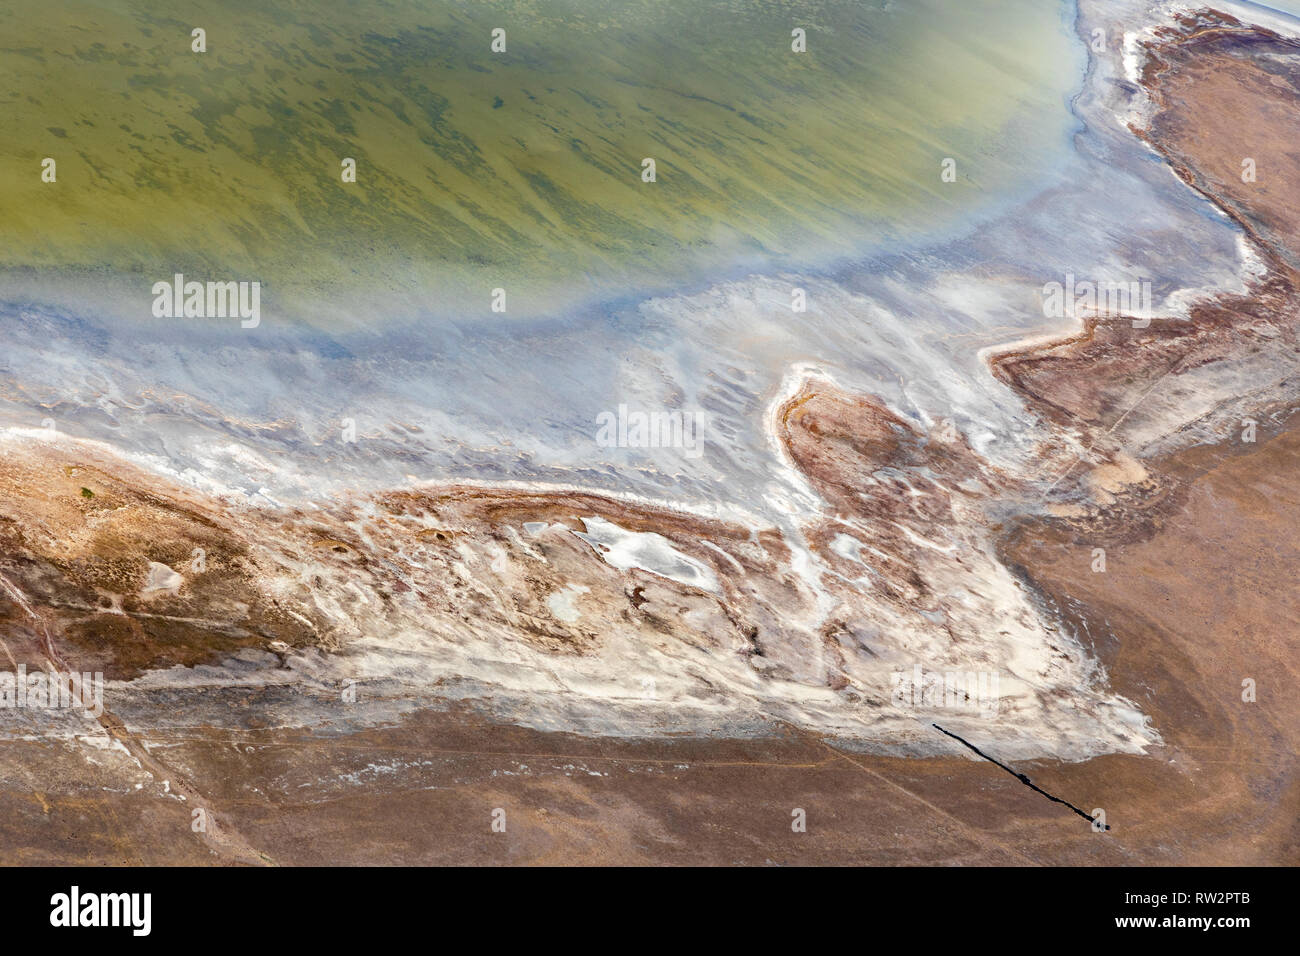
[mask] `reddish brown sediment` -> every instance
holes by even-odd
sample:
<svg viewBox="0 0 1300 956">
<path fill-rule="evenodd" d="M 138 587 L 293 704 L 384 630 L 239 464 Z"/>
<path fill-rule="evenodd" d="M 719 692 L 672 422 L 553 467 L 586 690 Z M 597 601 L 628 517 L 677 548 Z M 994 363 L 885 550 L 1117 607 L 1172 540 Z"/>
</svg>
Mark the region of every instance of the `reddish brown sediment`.
<svg viewBox="0 0 1300 956">
<path fill-rule="evenodd" d="M 808 378 L 774 415 L 780 446 L 826 503 L 778 527 L 710 517 L 585 491 L 447 486 L 362 496 L 310 510 L 232 508 L 159 481 L 74 443 L 15 446 L 0 473 L 0 513 L 11 520 L 0 569 L 39 612 L 62 656 L 80 671 L 101 671 L 111 680 L 163 674 L 138 693 L 187 684 L 184 668 L 257 661 L 243 652 L 273 649 L 281 665 L 251 664 L 259 681 L 277 683 L 310 673 L 317 689 L 356 670 L 375 680 L 400 680 L 414 706 L 432 706 L 446 680 L 473 680 L 500 687 L 544 715 L 549 694 L 574 685 L 573 704 L 600 703 L 604 732 L 667 732 L 692 713 L 695 728 L 792 720 L 804 729 L 930 752 L 940 749 L 918 722 L 912 703 L 893 699 L 892 677 L 922 662 L 928 671 L 1000 671 L 1000 692 L 991 718 L 1011 755 L 1137 750 L 1151 739 L 1105 691 L 1079 643 L 1038 613 L 1028 593 L 996 559 L 985 504 L 1012 484 L 983 464 L 960 437 L 926 436 L 872 398 L 850 395 L 824 379 Z M 287 718 L 255 710 L 235 717 L 214 711 L 210 720 L 265 727 Z M 38 509 L 23 504 L 32 487 L 44 488 Z M 17 648 L 40 658 L 34 636 Z M 659 688 L 650 700 L 638 688 L 645 680 Z M 192 563 L 196 542 L 204 551 L 205 565 Z M 643 545 L 650 557 L 627 559 Z"/>
<path fill-rule="evenodd" d="M 276 640 L 302 645 L 312 630 L 286 613 L 257 583 L 268 571 L 252 560 L 247 543 L 229 527 L 228 518 L 213 502 L 106 455 L 88 454 L 84 448 L 71 453 L 38 440 L 29 448 L 6 453 L 0 473 L 0 570 L 40 608 L 64 645 L 76 648 L 79 669 L 104 672 L 110 679 L 134 676 L 149 668 L 200 663 L 245 647 Z M 16 604 L 5 603 L 0 609 L 11 649 L 29 663 L 42 656 L 32 627 Z M 187 573 L 201 550 L 206 573 L 189 576 L 180 594 L 143 594 L 151 560 Z"/>
<path fill-rule="evenodd" d="M 1136 800 L 1144 809 L 1128 825 L 1145 849 L 1138 859 L 1198 863 L 1295 863 L 1300 860 L 1300 787 L 1296 756 L 1300 749 L 1300 669 L 1296 663 L 1296 634 L 1300 632 L 1300 599 L 1293 584 L 1300 574 L 1300 551 L 1294 533 L 1300 525 L 1300 499 L 1292 480 L 1300 460 L 1300 432 L 1294 421 L 1252 444 L 1202 445 L 1149 464 L 1170 490 L 1161 500 L 1143 508 L 1129 501 L 1097 520 L 1032 520 L 1015 528 L 1003 552 L 1067 613 L 1092 620 L 1093 645 L 1117 691 L 1140 705 L 1161 730 L 1165 744 L 1148 758 L 1109 756 L 1055 770 L 1050 778 L 1064 789 L 1078 788 L 1085 779 L 1106 782 L 1112 805 Z M 1106 550 L 1106 573 L 1093 573 L 1094 548 Z M 1256 682 L 1253 702 L 1244 699 L 1247 679 Z"/>
<path fill-rule="evenodd" d="M 1292 863 L 1300 859 L 1300 782 L 1296 762 L 1300 714 L 1294 635 L 1300 630 L 1300 608 L 1294 586 L 1300 565 L 1293 529 L 1300 526 L 1300 501 L 1289 478 L 1300 470 L 1300 434 L 1291 415 L 1294 391 L 1249 396 L 1238 408 L 1262 422 L 1258 435 L 1246 440 L 1236 420 L 1219 442 L 1144 461 L 1145 482 L 1115 489 L 1104 507 L 1017 522 L 1001 553 L 1088 635 L 1117 692 L 1139 704 L 1162 732 L 1163 744 L 1146 759 L 1117 755 L 1061 766 L 1039 779 L 1067 791 L 1087 780 L 1104 781 L 1132 818 L 1125 836 L 1132 862 Z M 1243 227 L 1269 270 L 1247 293 L 1195 305 L 1186 321 L 1155 320 L 1147 330 L 1134 329 L 1130 318 L 1089 319 L 1080 335 L 995 356 L 991 367 L 1054 421 L 1082 430 L 1104 457 L 1119 447 L 1124 419 L 1143 398 L 1195 369 L 1268 355 L 1281 376 L 1295 377 L 1300 310 L 1295 267 L 1300 246 L 1300 158 L 1289 138 L 1300 103 L 1300 45 L 1214 12 L 1189 16 L 1148 45 L 1143 81 L 1156 107 L 1149 130 L 1134 130 L 1168 160 L 1174 171 Z M 1260 181 L 1243 183 L 1240 153 L 1255 158 Z M 1095 571 L 1096 548 L 1105 550 L 1105 573 Z M 1269 689 L 1250 697 L 1247 681 Z"/>
<path fill-rule="evenodd" d="M 1091 572 L 1095 531 L 1085 522 L 1034 519 L 1014 529 L 1004 551 L 1070 614 L 1088 619 L 1113 684 L 1152 715 L 1166 741 L 1147 755 L 1109 755 L 1082 762 L 1017 762 L 1036 783 L 1088 810 L 1105 809 L 1111 830 L 1100 834 L 990 765 L 957 757 L 920 759 L 844 753 L 788 726 L 760 739 L 599 739 L 502 725 L 468 709 L 421 711 L 392 724 L 343 735 L 288 728 L 200 727 L 140 731 L 162 762 L 200 787 L 217 817 L 271 860 L 306 864 L 391 863 L 534 864 L 735 863 L 908 864 L 1275 865 L 1300 863 L 1300 788 L 1295 769 L 1300 719 L 1294 636 L 1300 629 L 1295 580 L 1300 571 L 1300 497 L 1292 486 L 1300 434 L 1292 428 L 1261 434 L 1256 446 L 1200 446 L 1151 464 L 1179 487 L 1177 508 L 1162 510 L 1159 528 L 1135 536 L 1107 527 L 1108 573 Z M 0 745 L 0 770 L 17 785 L 0 789 L 0 830 L 13 862 L 221 862 L 224 858 L 191 831 L 189 811 L 125 758 L 43 741 L 9 740 Z M 796 806 L 808 812 L 808 833 L 792 834 L 789 815 Z M 491 833 L 491 812 L 499 807 L 507 813 L 507 834 Z M 1246 676 L 1259 682 L 1255 704 L 1240 699 Z M 996 754 L 998 741 L 981 737 L 975 742 Z"/>
<path fill-rule="evenodd" d="M 1193 305 L 1188 319 L 1152 319 L 1148 328 L 1134 328 L 1131 317 L 1086 317 L 1083 332 L 1061 339 L 992 353 L 988 359 L 994 374 L 1032 401 L 1030 406 L 1058 425 L 1111 427 L 1165 379 L 1217 363 L 1229 363 L 1245 354 L 1267 353 L 1276 356 L 1277 365 L 1292 364 L 1300 354 L 1300 301 L 1288 279 L 1274 274 L 1259 284 L 1252 294 Z"/>
<path fill-rule="evenodd" d="M 353 620 L 324 613 L 313 595 L 340 591 L 349 581 L 378 597 L 367 619 L 377 626 L 392 626 L 404 615 L 421 616 L 425 625 L 500 627 L 555 652 L 590 651 L 602 640 L 599 626 L 567 627 L 546 610 L 545 597 L 565 584 L 581 583 L 594 589 L 589 602 L 651 630 L 671 630 L 669 616 L 690 606 L 719 603 L 696 588 L 643 572 L 619 573 L 572 532 L 584 530 L 584 518 L 600 517 L 632 531 L 655 533 L 715 572 L 725 584 L 738 576 L 770 578 L 766 600 L 778 599 L 787 611 L 809 601 L 783 569 L 789 554 L 779 534 L 581 491 L 522 492 L 460 486 L 382 494 L 371 510 L 363 500 L 312 512 L 233 509 L 81 446 L 50 442 L 10 448 L 0 472 L 0 570 L 35 604 L 83 670 L 102 670 L 109 679 L 128 679 L 161 667 L 219 661 L 241 647 L 278 644 L 335 649 L 355 628 Z M 728 586 L 733 620 L 718 614 L 716 628 L 743 644 L 755 621 L 778 613 L 749 599 L 750 589 Z M 2 608 L 15 654 L 32 665 L 42 658 L 37 635 L 16 604 L 7 601 Z M 175 593 L 143 594 L 151 561 L 180 572 L 185 581 Z M 530 522 L 547 525 L 525 541 L 519 530 Z M 203 551 L 203 570 L 196 570 L 196 548 Z"/>
<path fill-rule="evenodd" d="M 873 474 L 887 468 L 904 472 L 924 470 L 934 475 L 931 485 L 937 488 L 940 483 L 981 482 L 990 478 L 987 467 L 956 432 L 946 442 L 940 435 L 928 436 L 888 409 L 877 397 L 848 394 L 827 382 L 809 381 L 777 411 L 778 437 L 796 465 L 822 497 L 838 512 L 852 517 L 878 504 L 893 511 L 900 502 L 867 481 Z M 1009 476 L 998 474 L 996 482 L 1004 488 Z"/>
<path fill-rule="evenodd" d="M 1279 369 L 1294 368 L 1300 355 L 1300 300 L 1295 269 L 1300 252 L 1300 157 L 1290 137 L 1300 108 L 1300 44 L 1213 10 L 1180 17 L 1178 29 L 1164 28 L 1147 44 L 1143 84 L 1155 107 L 1149 128 L 1132 130 L 1165 158 L 1176 173 L 1243 227 L 1268 269 L 1244 295 L 1224 296 L 1194 305 L 1187 319 L 1153 318 L 1147 327 L 1136 327 L 1131 316 L 1086 316 L 1080 333 L 993 353 L 988 360 L 995 375 L 1022 393 L 1053 422 L 1069 426 L 1115 428 L 1155 387 L 1175 385 L 1189 371 L 1254 355 L 1270 355 Z M 1242 160 L 1247 155 L 1256 161 L 1257 180 L 1242 182 Z"/>
<path fill-rule="evenodd" d="M 1005 551 L 1072 615 L 1090 618 L 1112 682 L 1149 712 L 1166 733 L 1165 745 L 1146 755 L 1110 755 L 1079 763 L 1044 761 L 1016 763 L 1038 784 L 1106 817 L 1112 830 L 1100 834 L 990 765 L 957 757 L 914 759 L 844 753 L 790 727 L 760 739 L 614 740 L 550 733 L 497 724 L 471 711 L 419 712 L 395 724 L 341 736 L 289 729 L 162 730 L 147 736 L 176 768 L 205 782 L 212 805 L 252 844 L 275 860 L 317 864 L 380 863 L 632 864 L 636 863 L 1009 864 L 1293 864 L 1300 859 L 1300 791 L 1294 770 L 1300 719 L 1293 641 L 1300 619 L 1293 583 L 1300 566 L 1292 529 L 1300 525 L 1300 498 L 1290 486 L 1300 431 L 1264 434 L 1255 448 L 1197 446 L 1153 465 L 1180 486 L 1179 505 L 1152 535 L 1108 529 L 1109 573 L 1091 573 L 1094 529 L 1082 522 L 1032 520 L 1014 529 Z M 3 794 L 13 839 L 27 860 L 200 861 L 208 852 L 165 801 L 65 789 L 68 777 L 116 783 L 111 767 L 77 772 L 65 751 L 22 741 L 0 749 L 6 767 L 20 759 L 54 791 Z M 94 835 L 111 831 L 110 845 L 70 837 L 79 816 L 102 820 Z M 794 806 L 807 810 L 810 831 L 795 835 L 788 824 Z M 1241 680 L 1252 675 L 1260 682 L 1257 703 L 1241 701 Z M 508 814 L 507 834 L 492 834 L 489 815 L 498 806 Z M 976 738 L 996 754 L 997 740 Z"/>
<path fill-rule="evenodd" d="M 1146 58 L 1142 82 L 1155 107 L 1148 129 L 1129 128 L 1164 157 L 1177 175 L 1207 197 L 1242 226 L 1257 243 L 1271 266 L 1294 284 L 1300 259 L 1300 197 L 1295 190 L 1297 161 L 1292 134 L 1300 95 L 1300 78 L 1294 66 L 1300 55 L 1300 42 L 1263 28 L 1244 26 L 1230 16 L 1211 11 L 1218 25 L 1181 31 L 1157 30 L 1157 39 L 1144 43 Z M 1253 176 L 1247 179 L 1243 163 L 1253 159 Z"/>
<path fill-rule="evenodd" d="M 794 572 L 792 544 L 780 528 L 747 525 L 579 490 L 531 491 L 459 486 L 389 492 L 312 511 L 231 509 L 122 465 L 116 474 L 82 447 L 51 444 L 13 449 L 0 476 L 5 574 L 40 606 L 63 647 L 74 648 L 83 669 L 102 670 L 110 679 L 134 677 L 149 669 L 218 661 L 243 647 L 277 644 L 334 650 L 370 629 L 495 634 L 555 653 L 597 653 L 616 634 L 647 642 L 671 636 L 750 661 L 768 676 L 795 675 L 837 690 L 848 686 L 837 641 L 868 639 L 862 623 L 943 614 L 943 582 L 966 573 L 951 543 L 970 533 L 975 504 L 1006 480 L 989 473 L 960 438 L 945 442 L 923 436 L 873 399 L 849 395 L 827 381 L 809 380 L 780 412 L 780 440 L 832 507 L 801 522 L 807 545 L 828 570 L 811 576 Z M 637 568 L 614 568 L 580 535 L 594 519 L 657 538 L 708 572 L 719 592 Z M 833 539 L 847 534 L 881 554 L 868 582 L 863 563 L 836 551 Z M 149 570 L 156 562 L 180 573 L 184 581 L 173 591 L 145 591 Z M 558 620 L 547 598 L 578 587 L 581 620 Z M 809 639 L 831 657 L 809 670 Z M 824 592 L 841 603 L 829 617 L 817 607 Z M 351 588 L 376 597 L 370 603 L 339 599 Z M 196 547 L 204 552 L 203 570 L 194 570 Z M 950 619 L 938 630 L 946 634 L 960 627 Z"/>
</svg>

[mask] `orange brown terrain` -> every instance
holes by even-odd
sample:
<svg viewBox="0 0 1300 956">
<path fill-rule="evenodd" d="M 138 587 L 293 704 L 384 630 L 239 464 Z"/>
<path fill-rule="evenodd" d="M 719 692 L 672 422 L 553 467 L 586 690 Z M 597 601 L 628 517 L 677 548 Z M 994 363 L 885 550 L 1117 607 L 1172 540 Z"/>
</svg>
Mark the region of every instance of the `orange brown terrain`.
<svg viewBox="0 0 1300 956">
<path fill-rule="evenodd" d="M 742 506 L 705 513 L 629 496 L 547 486 L 427 485 L 297 507 L 251 508 L 169 482 L 93 443 L 9 434 L 0 466 L 0 649 L 12 669 L 103 673 L 103 714 L 0 712 L 0 833 L 9 863 L 216 864 L 1294 864 L 1300 861 L 1299 695 L 1300 573 L 1300 419 L 1295 418 L 1300 320 L 1300 154 L 1290 137 L 1300 106 L 1300 45 L 1209 10 L 1154 33 L 1141 79 L 1153 110 L 1139 134 L 1181 178 L 1240 224 L 1265 268 L 1245 293 L 1203 299 L 1183 318 L 1089 318 L 1075 336 L 993 352 L 989 371 L 1046 424 L 1037 474 L 1013 474 L 981 457 L 961 435 L 928 430 L 819 373 L 794 375 L 769 409 L 775 468 L 788 469 L 813 505 L 781 521 L 756 521 Z M 933 670 L 1000 670 L 1001 694 L 995 713 L 919 708 L 897 699 L 891 677 L 920 660 Z M 1107 825 L 1103 831 L 936 732 L 939 723 Z M 1260 180 L 1243 184 L 1238 142 L 1250 142 Z M 807 833 L 791 830 L 795 810 L 806 811 Z"/>
</svg>

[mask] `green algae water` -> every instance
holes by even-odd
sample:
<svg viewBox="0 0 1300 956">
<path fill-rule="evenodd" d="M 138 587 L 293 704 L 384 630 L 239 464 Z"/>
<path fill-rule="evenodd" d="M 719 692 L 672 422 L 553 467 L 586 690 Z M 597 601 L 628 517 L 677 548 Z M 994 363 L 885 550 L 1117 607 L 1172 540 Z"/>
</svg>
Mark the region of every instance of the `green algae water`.
<svg viewBox="0 0 1300 956">
<path fill-rule="evenodd" d="M 1062 148 L 1073 121 L 1065 104 L 1078 82 L 1083 57 L 1063 5 L 1035 0 L 918 0 L 801 2 L 653 0 L 426 3 L 374 0 L 329 4 L 285 0 L 157 5 L 146 0 L 11 0 L 0 9 L 0 183 L 0 270 L 44 289 L 53 281 L 136 290 L 145 316 L 149 284 L 178 272 L 200 279 L 260 279 L 283 318 L 336 322 L 422 312 L 487 313 L 493 288 L 506 288 L 508 315 L 549 313 L 584 299 L 666 288 L 743 265 L 802 265 L 897 243 L 947 227 L 1036 177 Z M 57 161 L 56 182 L 42 182 L 42 160 Z M 192 51 L 192 29 L 206 32 L 206 53 Z M 342 161 L 356 161 L 356 183 L 342 181 Z M 113 297 L 115 307 L 137 309 L 134 292 Z M 796 27 L 806 33 L 806 53 L 791 50 Z M 492 51 L 492 30 L 505 30 L 504 52 Z M 942 181 L 944 159 L 954 160 L 955 182 Z M 642 181 L 646 158 L 655 160 L 655 182 Z"/>
</svg>

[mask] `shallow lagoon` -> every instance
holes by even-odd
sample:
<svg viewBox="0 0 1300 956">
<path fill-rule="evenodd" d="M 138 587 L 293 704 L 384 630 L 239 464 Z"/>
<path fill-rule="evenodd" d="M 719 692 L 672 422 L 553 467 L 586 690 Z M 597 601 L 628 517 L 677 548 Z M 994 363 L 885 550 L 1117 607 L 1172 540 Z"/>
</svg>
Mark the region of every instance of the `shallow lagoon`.
<svg viewBox="0 0 1300 956">
<path fill-rule="evenodd" d="M 309 321 L 334 330 L 402 317 L 466 317 L 487 312 L 491 288 L 507 287 L 511 316 L 555 315 L 582 303 L 675 287 L 743 267 L 803 267 L 961 228 L 967 216 L 1032 186 L 1056 160 L 1074 123 L 1065 108 L 1084 58 L 1069 35 L 1070 8 L 1028 0 L 943 2 L 621 0 L 597 5 L 574 0 L 495 4 L 362 2 L 321 6 L 294 0 L 169 6 L 166 17 L 142 0 L 19 2 L 0 11 L 6 137 L 0 145 L 0 266 L 36 268 L 38 279 L 96 285 L 124 277 L 262 280 L 283 321 Z M 115 284 L 112 310 L 133 315 L 135 284 Z M 58 184 L 41 183 L 37 163 L 46 156 L 58 159 Z M 192 26 L 206 29 L 207 53 L 190 51 Z M 357 160 L 357 183 L 341 182 L 341 159 Z M 807 53 L 791 52 L 793 27 L 807 30 Z M 506 52 L 488 49 L 493 27 L 506 28 Z M 940 182 L 943 159 L 956 160 L 957 183 Z M 645 157 L 657 160 L 657 182 L 641 182 Z"/>
<path fill-rule="evenodd" d="M 261 24 L 226 52 L 215 42 L 234 27 L 208 29 L 217 78 L 160 31 L 186 36 L 187 23 L 148 24 L 135 4 L 55 5 L 40 29 L 66 32 L 76 54 L 61 85 L 31 95 L 67 119 L 24 159 L 10 145 L 0 161 L 11 167 L 81 137 L 102 143 L 95 189 L 77 187 L 77 166 L 60 165 L 58 203 L 32 188 L 7 194 L 11 258 L 2 289 L 8 356 L 0 395 L 7 423 L 34 426 L 48 418 L 69 434 L 103 439 L 189 481 L 270 501 L 437 478 L 549 480 L 688 501 L 766 506 L 789 490 L 775 490 L 762 416 L 791 369 L 812 364 L 929 428 L 947 419 L 982 452 L 1005 461 L 1034 439 L 1034 424 L 980 363 L 979 349 L 1070 324 L 1044 319 L 1038 290 L 1065 275 L 1151 281 L 1158 301 L 1190 285 L 1224 286 L 1240 269 L 1234 229 L 1173 177 L 1109 113 L 1107 83 L 1085 83 L 1086 53 L 1073 3 L 924 3 L 729 4 L 725 31 L 691 4 L 619 5 L 619 14 L 563 30 L 549 3 L 527 7 L 536 35 L 513 28 L 502 66 L 487 59 L 490 23 L 458 8 L 396 5 L 369 19 L 362 4 L 325 27 L 298 6 L 225 7 L 232 22 Z M 151 285 L 178 272 L 200 279 L 262 278 L 262 322 L 248 331 L 237 320 L 153 319 Z M 600 446 L 598 418 L 617 407 L 707 413 L 711 426 L 699 457 Z M 93 30 L 112 11 L 143 38 L 123 52 L 96 49 Z M 661 163 L 654 185 L 638 176 L 648 128 L 681 159 Z M 336 159 L 365 141 L 356 191 L 335 180 Z M 788 53 L 791 20 L 809 20 L 809 54 Z M 491 288 L 509 289 L 507 314 L 489 311 Z M 941 159 L 957 158 L 957 182 L 940 182 Z M 792 313 L 791 288 L 805 289 L 809 310 Z M 969 44 L 977 20 L 996 46 Z M 149 174 L 128 183 L 114 167 Z M 3 61 L 22 74 L 24 54 Z M 1102 4 L 1110 28 L 1123 17 Z"/>
</svg>

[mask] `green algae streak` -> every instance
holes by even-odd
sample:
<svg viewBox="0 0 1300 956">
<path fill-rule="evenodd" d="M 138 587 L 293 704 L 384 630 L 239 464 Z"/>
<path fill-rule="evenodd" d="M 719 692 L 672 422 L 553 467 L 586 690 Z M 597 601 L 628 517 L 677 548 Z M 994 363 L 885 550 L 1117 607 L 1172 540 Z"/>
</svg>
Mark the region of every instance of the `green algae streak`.
<svg viewBox="0 0 1300 956">
<path fill-rule="evenodd" d="M 662 288 L 740 263 L 801 264 L 937 229 L 1036 173 L 1060 145 L 1070 120 L 1064 104 L 1080 63 L 1057 4 L 1037 0 L 842 2 L 654 0 L 421 3 L 375 0 L 330 4 L 284 0 L 162 5 L 141 0 L 10 0 L 0 11 L 0 89 L 5 131 L 0 148 L 0 269 L 30 281 L 119 282 L 138 293 L 122 307 L 147 312 L 147 286 L 178 271 L 196 278 L 261 279 L 282 312 L 299 318 L 357 311 L 488 310 L 492 287 L 507 287 L 509 314 L 540 313 L 597 293 Z M 57 159 L 57 183 L 40 181 L 42 158 Z M 792 28 L 806 29 L 808 53 L 791 52 Z M 495 26 L 508 31 L 505 54 L 488 49 Z M 958 182 L 940 182 L 943 158 L 956 159 Z M 192 28 L 206 29 L 207 53 L 191 52 Z M 340 181 L 345 156 L 357 161 L 358 183 Z M 657 183 L 640 179 L 644 157 L 657 160 Z"/>
</svg>

